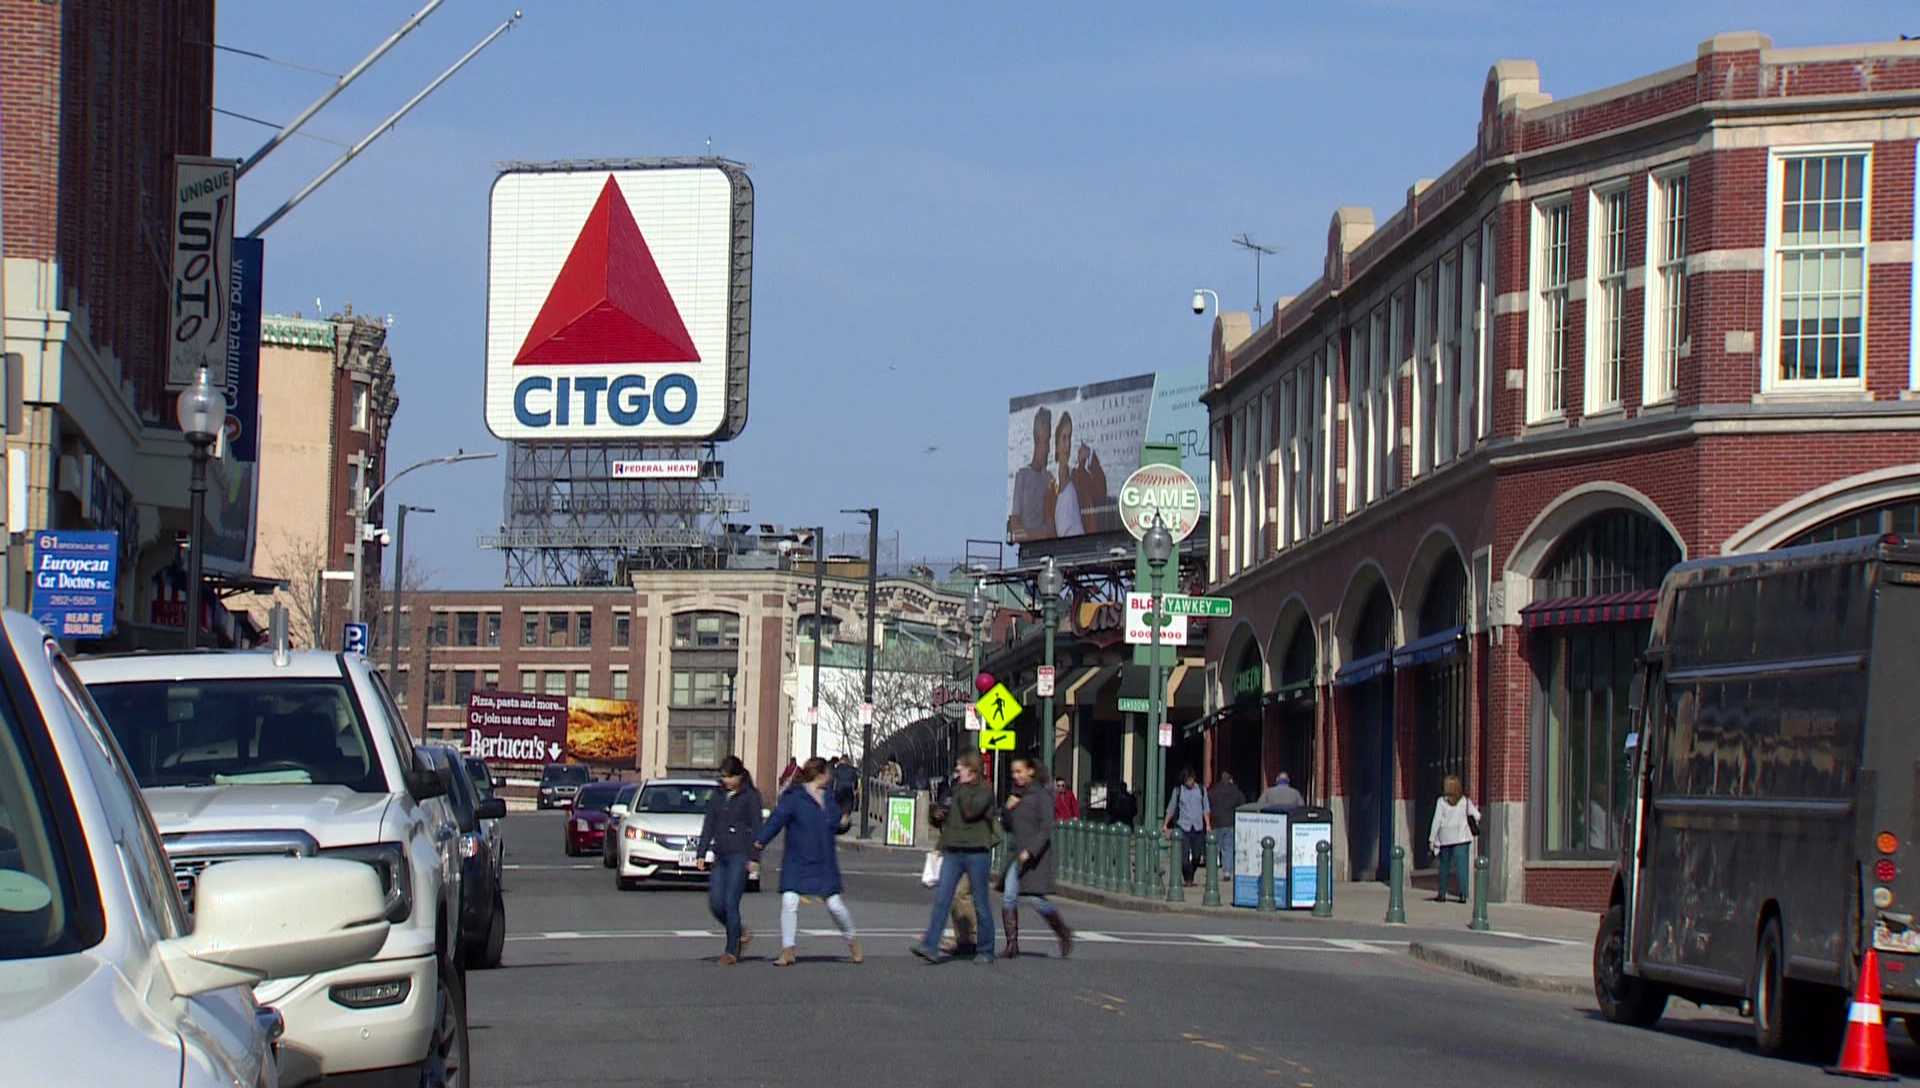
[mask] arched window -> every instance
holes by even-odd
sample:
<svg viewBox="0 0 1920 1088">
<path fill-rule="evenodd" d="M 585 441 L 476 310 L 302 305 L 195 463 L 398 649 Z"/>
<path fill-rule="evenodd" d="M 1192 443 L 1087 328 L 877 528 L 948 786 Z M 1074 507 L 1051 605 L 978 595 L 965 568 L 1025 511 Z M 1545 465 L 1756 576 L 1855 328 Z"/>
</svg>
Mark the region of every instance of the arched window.
<svg viewBox="0 0 1920 1088">
<path fill-rule="evenodd" d="M 1556 546 L 1535 586 L 1535 600 L 1608 594 L 1657 589 L 1666 572 L 1682 559 L 1679 547 L 1663 525 L 1639 511 L 1621 509 L 1596 514 L 1577 526 Z"/>
<path fill-rule="evenodd" d="M 1786 542 L 1786 546 L 1826 542 L 1862 536 L 1889 534 L 1920 535 L 1920 498 L 1905 498 L 1850 513 L 1797 535 Z"/>
</svg>

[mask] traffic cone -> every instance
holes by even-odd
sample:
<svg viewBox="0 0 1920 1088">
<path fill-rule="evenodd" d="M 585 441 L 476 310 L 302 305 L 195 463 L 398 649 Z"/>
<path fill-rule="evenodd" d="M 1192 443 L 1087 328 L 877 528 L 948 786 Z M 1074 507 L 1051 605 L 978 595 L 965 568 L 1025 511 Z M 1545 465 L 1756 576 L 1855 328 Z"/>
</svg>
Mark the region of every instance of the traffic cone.
<svg viewBox="0 0 1920 1088">
<path fill-rule="evenodd" d="M 1869 947 L 1863 957 L 1855 995 L 1850 1005 L 1847 1030 L 1837 1066 L 1825 1070 L 1830 1074 L 1873 1080 L 1889 1081 L 1897 1079 L 1891 1075 L 1880 995 L 1881 985 L 1876 951 Z"/>
</svg>

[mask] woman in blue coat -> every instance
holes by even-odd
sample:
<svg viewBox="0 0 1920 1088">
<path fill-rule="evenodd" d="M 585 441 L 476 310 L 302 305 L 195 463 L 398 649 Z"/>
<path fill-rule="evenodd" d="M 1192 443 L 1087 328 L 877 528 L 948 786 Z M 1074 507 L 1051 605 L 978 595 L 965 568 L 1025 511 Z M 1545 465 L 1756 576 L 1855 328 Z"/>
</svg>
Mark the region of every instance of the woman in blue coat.
<svg viewBox="0 0 1920 1088">
<path fill-rule="evenodd" d="M 801 896 L 822 898 L 848 944 L 850 963 L 863 963 L 863 954 L 851 917 L 842 898 L 842 881 L 837 859 L 836 833 L 840 814 L 833 795 L 828 764 L 816 756 L 805 763 L 794 780 L 798 784 L 782 793 L 772 814 L 756 835 L 756 844 L 762 848 L 784 830 L 788 832 L 781 873 L 782 909 L 781 913 L 782 951 L 773 964 L 781 968 L 795 963 L 798 906 Z"/>
</svg>

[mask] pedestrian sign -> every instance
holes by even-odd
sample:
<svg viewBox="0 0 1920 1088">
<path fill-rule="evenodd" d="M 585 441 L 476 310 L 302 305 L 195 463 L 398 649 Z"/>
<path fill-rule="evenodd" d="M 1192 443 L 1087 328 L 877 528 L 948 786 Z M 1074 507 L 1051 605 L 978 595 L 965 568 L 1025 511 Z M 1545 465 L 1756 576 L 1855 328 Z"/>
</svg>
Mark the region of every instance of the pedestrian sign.
<svg viewBox="0 0 1920 1088">
<path fill-rule="evenodd" d="M 982 731 L 979 735 L 979 742 L 981 751 L 1012 751 L 1015 747 L 1015 732 L 1009 729 L 1005 730 L 988 729 Z"/>
<path fill-rule="evenodd" d="M 975 705 L 988 731 L 1002 731 L 1017 718 L 1023 709 L 1011 691 L 1002 683 L 997 683 L 978 699 Z M 988 750 L 983 737 L 983 750 Z"/>
</svg>

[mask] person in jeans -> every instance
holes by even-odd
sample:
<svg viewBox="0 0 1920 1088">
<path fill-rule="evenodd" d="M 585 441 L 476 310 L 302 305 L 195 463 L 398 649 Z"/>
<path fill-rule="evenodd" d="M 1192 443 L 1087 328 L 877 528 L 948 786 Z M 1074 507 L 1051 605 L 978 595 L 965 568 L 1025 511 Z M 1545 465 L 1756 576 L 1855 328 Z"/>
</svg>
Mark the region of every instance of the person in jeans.
<svg viewBox="0 0 1920 1088">
<path fill-rule="evenodd" d="M 1221 858 L 1220 867 L 1224 879 L 1231 882 L 1234 870 L 1234 812 L 1248 800 L 1229 773 L 1223 769 L 1217 776 L 1208 797 Z"/>
<path fill-rule="evenodd" d="M 912 954 L 930 963 L 942 962 L 946 957 L 938 948 L 962 873 L 967 877 L 978 921 L 975 963 L 989 964 L 993 962 L 996 936 L 993 927 L 990 885 L 991 849 L 995 838 L 993 788 L 983 781 L 982 760 L 977 752 L 965 752 L 956 760 L 953 803 L 942 826 L 943 860 L 928 928 L 920 941 L 909 947 Z"/>
<path fill-rule="evenodd" d="M 1013 839 L 1014 857 L 1009 861 L 1004 882 L 1002 918 L 1006 934 L 1006 955 L 1009 959 L 1019 956 L 1019 907 L 1026 904 L 1042 917 L 1057 938 L 1062 959 L 1071 953 L 1072 933 L 1057 908 L 1046 897 L 1053 892 L 1056 864 L 1052 841 L 1055 819 L 1054 798 L 1046 771 L 1032 756 L 1021 756 L 1012 763 L 1013 794 L 1007 800 L 1003 820 Z"/>
<path fill-rule="evenodd" d="M 1200 787 L 1196 772 L 1190 767 L 1183 770 L 1182 785 L 1175 789 L 1169 800 L 1165 823 L 1167 831 L 1178 830 L 1183 839 L 1182 872 L 1185 886 L 1193 886 L 1196 869 L 1204 855 L 1206 836 L 1212 827 L 1212 808 L 1206 792 Z"/>
<path fill-rule="evenodd" d="M 709 881 L 709 912 L 725 927 L 726 947 L 718 962 L 726 967 L 737 963 L 753 936 L 742 924 L 741 901 L 746 884 L 749 863 L 756 851 L 755 840 L 761 825 L 762 799 L 741 759 L 730 754 L 722 761 L 719 771 L 722 788 L 710 801 L 696 846 L 696 866 L 703 870 L 712 869 Z"/>
<path fill-rule="evenodd" d="M 801 785 L 782 794 L 769 820 L 754 837 L 756 848 L 762 848 L 784 830 L 789 832 L 781 870 L 782 908 L 781 912 L 782 950 L 774 966 L 785 967 L 794 965 L 798 907 L 801 897 L 822 898 L 847 943 L 849 963 L 863 963 L 863 953 L 849 912 L 842 898 L 842 879 L 838 865 L 835 832 L 840 816 L 832 790 L 831 772 L 826 762 L 815 756 L 804 764 L 797 779 Z"/>
<path fill-rule="evenodd" d="M 1456 775 L 1447 775 L 1443 783 L 1444 795 L 1438 800 L 1430 828 L 1430 847 L 1438 856 L 1438 893 L 1432 901 L 1446 902 L 1450 874 L 1457 876 L 1458 902 L 1467 903 L 1469 857 L 1481 813 L 1472 800 L 1464 796 L 1462 780 Z"/>
</svg>

